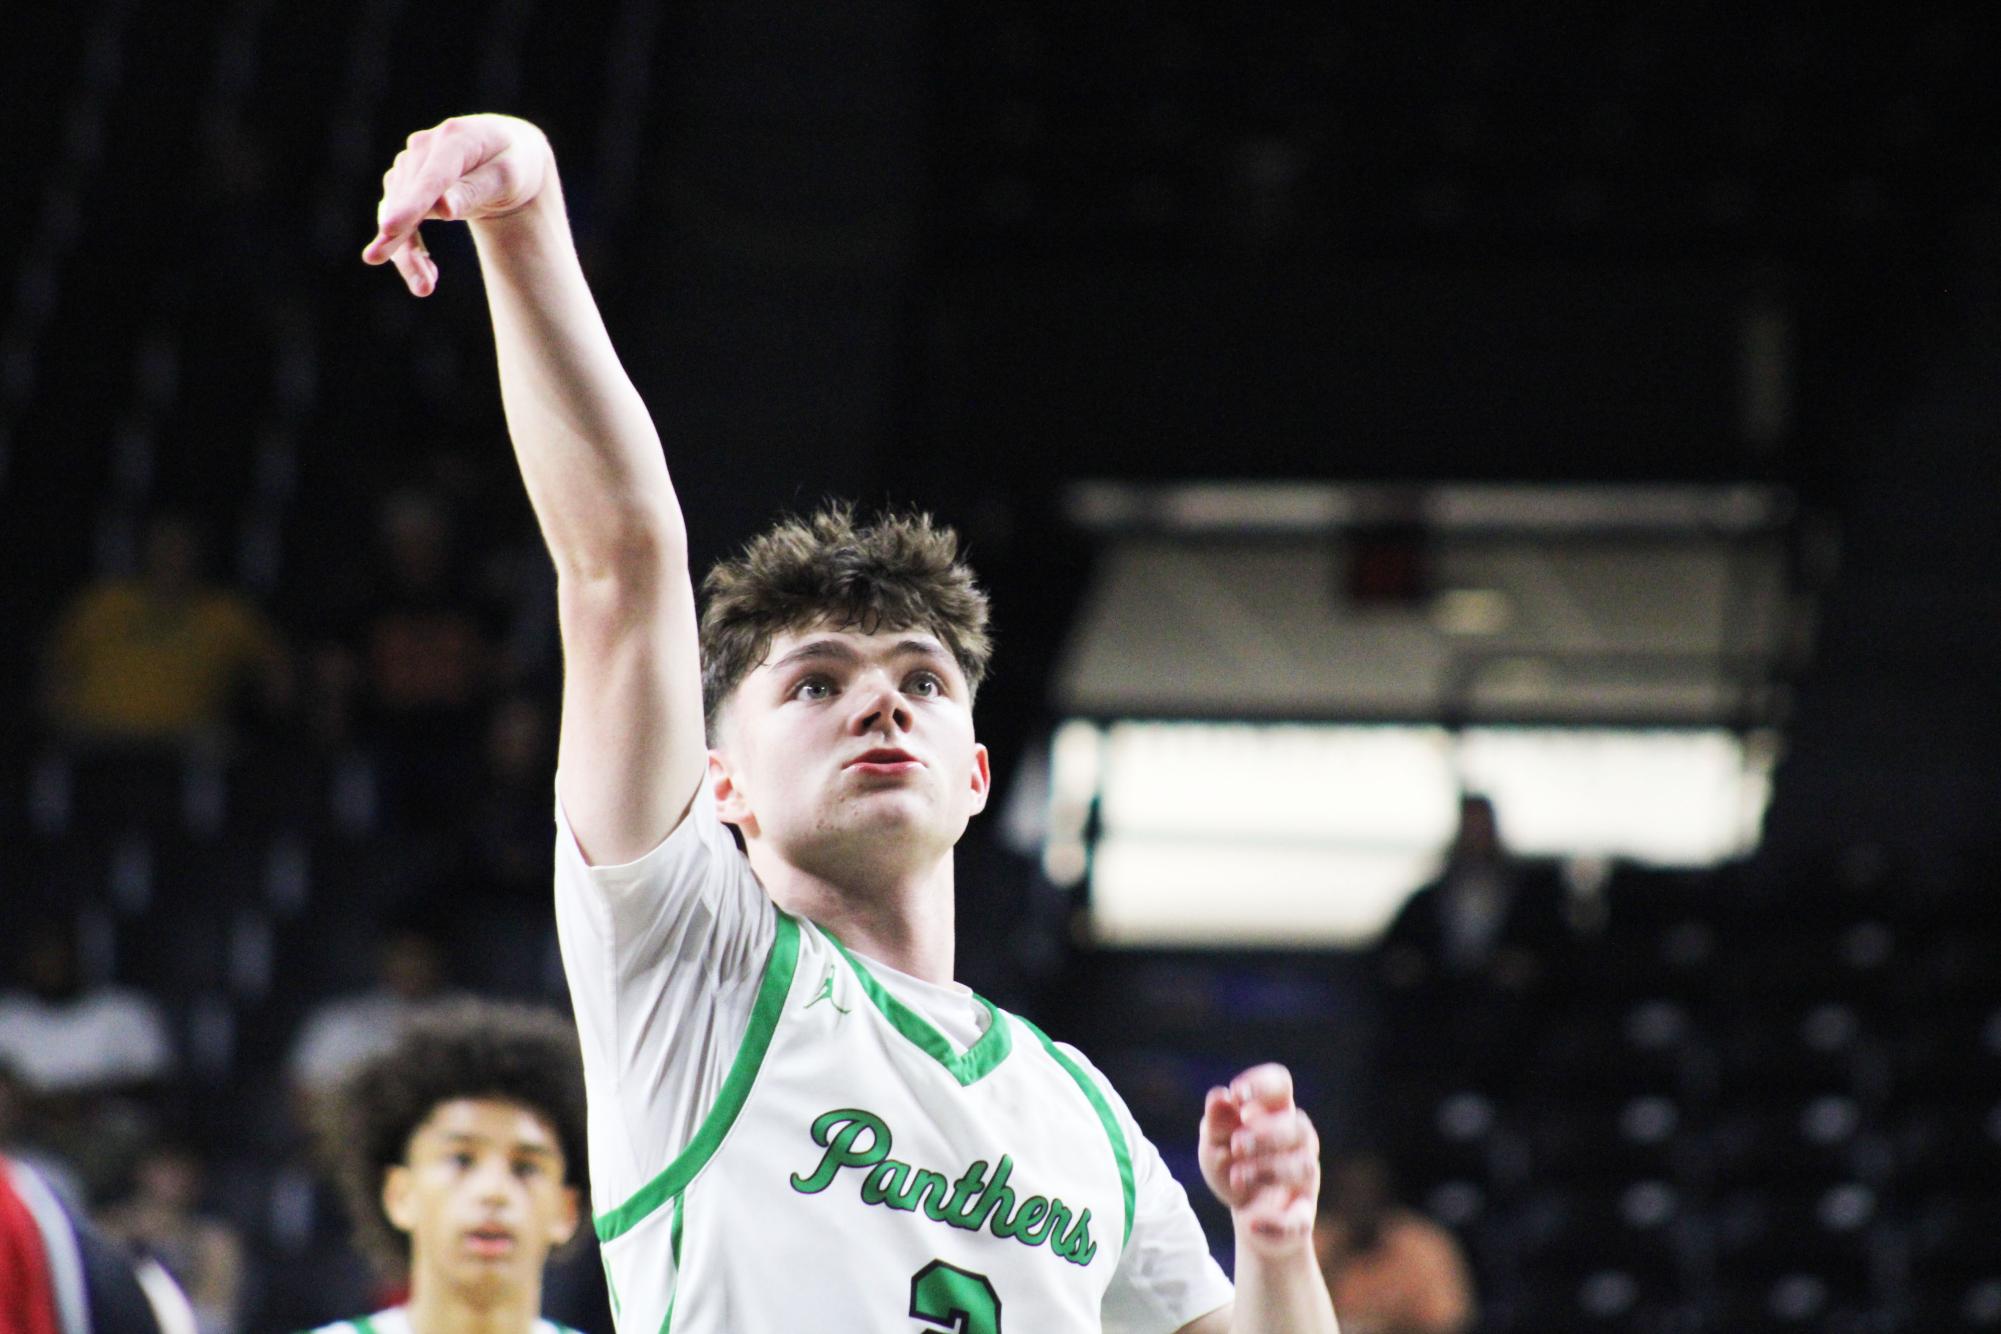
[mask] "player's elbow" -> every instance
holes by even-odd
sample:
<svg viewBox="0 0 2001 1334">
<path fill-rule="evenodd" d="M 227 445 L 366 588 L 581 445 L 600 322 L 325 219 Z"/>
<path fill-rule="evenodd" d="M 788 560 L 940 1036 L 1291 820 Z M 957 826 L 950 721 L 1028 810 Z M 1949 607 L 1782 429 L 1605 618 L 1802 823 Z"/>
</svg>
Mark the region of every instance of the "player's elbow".
<svg viewBox="0 0 2001 1334">
<path fill-rule="evenodd" d="M 598 599 L 623 599 L 651 593 L 671 580 L 687 578 L 688 559 L 685 523 L 671 505 L 597 516 L 589 531 L 568 535 L 565 540 L 549 542 L 562 590 Z"/>
<path fill-rule="evenodd" d="M 558 563 L 558 607 L 564 642 L 573 649 L 587 645 L 609 646 L 635 633 L 648 634 L 670 610 L 670 600 L 692 597 L 685 544 L 665 541 L 651 533 L 629 535 L 625 540 L 594 550 L 587 559 Z"/>
</svg>

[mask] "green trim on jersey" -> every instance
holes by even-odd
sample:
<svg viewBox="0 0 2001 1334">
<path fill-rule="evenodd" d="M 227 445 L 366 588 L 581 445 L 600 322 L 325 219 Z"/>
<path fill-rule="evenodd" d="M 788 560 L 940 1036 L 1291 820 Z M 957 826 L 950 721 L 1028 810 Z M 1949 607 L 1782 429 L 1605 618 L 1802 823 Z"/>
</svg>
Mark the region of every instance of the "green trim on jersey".
<svg viewBox="0 0 2001 1334">
<path fill-rule="evenodd" d="M 379 1334 L 370 1316 L 359 1316 L 335 1321 L 296 1332 L 299 1334 L 337 1334 L 341 1331 L 353 1331 L 357 1334 Z"/>
<path fill-rule="evenodd" d="M 779 1021 L 797 964 L 800 929 L 797 920 L 776 909 L 776 929 L 746 1033 L 715 1103 L 688 1145 L 668 1166 L 621 1205 L 593 1220 L 599 1242 L 609 1242 L 636 1226 L 668 1200 L 678 1196 L 714 1155 L 747 1099 Z"/>
<path fill-rule="evenodd" d="M 918 1048 L 938 1061 L 962 1086 L 970 1086 L 997 1068 L 1010 1054 L 1012 1042 L 1009 1029 L 997 1007 L 983 997 L 972 996 L 988 1012 L 987 1030 L 962 1054 L 934 1026 L 887 991 L 830 930 L 819 928 L 854 970 L 864 992 L 897 1031 Z"/>
<path fill-rule="evenodd" d="M 676 1277 L 674 1286 L 659 1334 L 670 1334 L 677 1300 L 680 1281 L 683 1224 L 686 1197 L 684 1193 L 675 1197 L 675 1205 L 670 1227 L 670 1249 Z"/>
<path fill-rule="evenodd" d="M 1057 1047 L 1055 1043 L 1033 1023 L 1017 1015 L 1015 1019 L 1036 1036 L 1052 1058 L 1072 1077 L 1096 1112 L 1111 1143 L 1121 1183 L 1124 1208 L 1124 1230 L 1122 1244 L 1129 1243 L 1135 1211 L 1135 1177 L 1128 1143 L 1107 1099 L 1086 1071 Z"/>
</svg>

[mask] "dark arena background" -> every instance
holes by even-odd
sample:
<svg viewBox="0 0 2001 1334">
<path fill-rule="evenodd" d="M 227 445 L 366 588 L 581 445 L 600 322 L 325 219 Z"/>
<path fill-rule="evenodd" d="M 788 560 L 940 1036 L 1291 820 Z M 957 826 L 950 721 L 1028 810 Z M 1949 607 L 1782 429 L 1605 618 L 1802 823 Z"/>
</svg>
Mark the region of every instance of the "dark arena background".
<svg viewBox="0 0 2001 1334">
<path fill-rule="evenodd" d="M 1404 1202 L 1446 1227 L 1471 1264 L 1480 1330 L 1935 1332 L 2001 1328 L 2001 274 L 1994 35 L 1981 19 L 1796 6 L 869 4 L 106 0 L 0 13 L 0 625 L 0 1149 L 42 1165 L 203 1296 L 204 1333 L 292 1329 L 372 1308 L 395 1284 L 365 1268 L 300 1123 L 320 1081 L 421 996 L 459 989 L 566 1004 L 548 907 L 557 683 L 553 580 L 507 446 L 476 259 L 461 229 L 431 225 L 441 289 L 422 303 L 361 262 L 381 173 L 409 133 L 462 110 L 512 110 L 548 129 L 594 289 L 663 437 L 702 566 L 779 512 L 835 495 L 928 508 L 959 529 L 996 605 L 997 670 L 978 705 L 999 783 L 959 853 L 959 976 L 1097 1059 L 1186 1183 L 1226 1265 L 1231 1232 L 1193 1165 L 1202 1090 L 1254 1059 L 1288 1062 L 1335 1158 L 1381 1155 Z M 145 646 L 93 633 L 93 597 L 207 606 L 202 649 L 156 681 Z M 589 1248 L 553 1271 L 548 1311 L 590 1331 L 611 1328 Z M 1546 905 L 1540 926 L 1504 906 L 1462 931 L 1434 911 L 1473 855 L 1502 902 Z M 1503 847 L 1448 858 L 1462 788 L 1491 796 Z M 81 1008 L 75 1044 L 48 1050 L 51 1016 Z"/>
</svg>

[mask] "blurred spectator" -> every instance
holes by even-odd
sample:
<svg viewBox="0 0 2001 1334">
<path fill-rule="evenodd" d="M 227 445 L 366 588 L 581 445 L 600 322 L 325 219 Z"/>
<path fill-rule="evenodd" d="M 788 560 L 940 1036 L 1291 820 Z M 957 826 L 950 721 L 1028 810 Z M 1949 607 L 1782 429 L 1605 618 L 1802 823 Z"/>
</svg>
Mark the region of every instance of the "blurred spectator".
<svg viewBox="0 0 2001 1334">
<path fill-rule="evenodd" d="M 1571 944 L 1562 888 L 1547 868 L 1527 867 L 1509 852 L 1501 838 L 1492 799 L 1471 793 L 1461 797 L 1458 827 L 1439 877 L 1411 895 L 1389 928 L 1380 947 L 1385 980 L 1394 988 L 1405 989 L 1436 981 L 1485 983 L 1511 994 L 1535 988 L 1559 963 Z"/>
<path fill-rule="evenodd" d="M 73 1208 L 84 1208 L 87 1198 L 82 1182 L 68 1162 L 41 1145 L 35 1124 L 35 1104 L 31 1092 L 11 1066 L 0 1061 L 0 1154 L 32 1169 Z"/>
<path fill-rule="evenodd" d="M 517 694 L 502 700 L 490 717 L 485 736 L 483 777 L 461 826 L 462 849 L 471 886 L 486 899 L 534 907 L 543 918 L 553 878 L 552 800 L 555 761 L 553 724 L 547 708 L 535 698 Z"/>
<path fill-rule="evenodd" d="M 190 1300 L 200 1334 L 233 1334 L 240 1326 L 245 1250 L 233 1227 L 198 1211 L 203 1191 L 204 1165 L 190 1146 L 170 1142 L 156 1145 L 145 1153 L 136 1169 L 132 1195 L 104 1212 L 100 1220 L 103 1231 L 135 1255 L 154 1258 L 172 1275 Z"/>
<path fill-rule="evenodd" d="M 320 652 L 315 670 L 322 700 L 317 710 L 323 730 L 351 728 L 381 762 L 388 803 L 418 825 L 443 821 L 452 811 L 468 780 L 483 714 L 499 672 L 498 646 L 504 617 L 472 589 L 466 559 L 443 504 L 432 493 L 412 489 L 389 496 L 380 509 L 375 558 L 340 596 L 340 639 Z"/>
<path fill-rule="evenodd" d="M 57 1196 L 31 1167 L 0 1156 L 0 1334 L 198 1334 L 193 1312 L 172 1278 L 155 1260 L 133 1260 Z"/>
<path fill-rule="evenodd" d="M 1324 1171 L 1320 1214 L 1313 1234 L 1317 1253 L 1343 1334 L 1460 1334 L 1474 1322 L 1475 1301 L 1469 1267 L 1455 1238 L 1435 1222 L 1395 1201 L 1387 1164 L 1375 1155 L 1359 1154 L 1333 1159 Z"/>
<path fill-rule="evenodd" d="M 315 1107 L 364 1061 L 395 1045 L 409 1017 L 445 991 L 445 967 L 440 943 L 424 925 L 411 920 L 393 926 L 377 948 L 375 985 L 370 990 L 326 1000 L 306 1016 L 287 1056 L 287 1073 L 301 1127 L 316 1124 Z"/>
<path fill-rule="evenodd" d="M 177 1062 L 163 1011 L 152 998 L 136 991 L 89 981 L 74 920 L 54 917 L 29 925 L 20 946 L 21 988 L 0 993 L 0 1063 L 16 1071 L 30 1099 L 35 1138 L 42 1148 L 73 1167 L 89 1197 L 98 1197 L 129 1169 L 133 1152 L 146 1135 L 159 1085 L 172 1073 Z"/>
<path fill-rule="evenodd" d="M 62 615 L 47 650 L 42 705 L 47 721 L 59 732 L 78 741 L 115 744 L 182 744 L 223 735 L 235 709 L 249 697 L 274 712 L 290 703 L 291 679 L 287 654 L 274 628 L 245 597 L 205 583 L 200 541 L 189 520 L 165 514 L 153 520 L 146 535 L 139 577 L 102 579 L 81 591 Z"/>
<path fill-rule="evenodd" d="M 47 1246 L 34 1217 L 14 1185 L 13 1172 L 0 1160 L 0 1334 L 59 1334 L 62 1328 L 56 1298 L 55 1280 L 48 1263 Z"/>
<path fill-rule="evenodd" d="M 518 693 L 504 697 L 488 719 L 480 773 L 455 822 L 451 892 L 463 901 L 480 904 L 479 911 L 454 924 L 454 941 L 464 965 L 460 981 L 481 992 L 522 997 L 555 996 L 550 983 L 560 987 L 560 964 L 555 952 L 549 897 L 554 872 L 551 807 L 555 758 L 555 728 L 550 708 L 529 695 Z"/>
<path fill-rule="evenodd" d="M 175 1061 L 162 1011 L 152 999 L 132 990 L 88 984 L 74 922 L 67 918 L 49 918 L 29 927 L 19 951 L 21 988 L 0 993 L 0 1062 L 12 1067 L 36 1097 L 88 1095 L 122 1090 L 154 1082 L 169 1073 Z"/>
</svg>

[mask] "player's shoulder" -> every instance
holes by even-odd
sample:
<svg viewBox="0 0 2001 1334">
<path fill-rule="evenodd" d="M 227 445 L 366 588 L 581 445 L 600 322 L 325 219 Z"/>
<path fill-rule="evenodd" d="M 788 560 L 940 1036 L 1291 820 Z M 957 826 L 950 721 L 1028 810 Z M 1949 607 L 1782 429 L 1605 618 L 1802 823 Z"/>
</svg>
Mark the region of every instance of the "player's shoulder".
<svg viewBox="0 0 2001 1334">
<path fill-rule="evenodd" d="M 1095 1078 L 1102 1078 L 1091 1060 L 1074 1044 L 1054 1037 L 1033 1021 L 1022 1015 L 995 1007 L 1005 1020 L 1013 1024 L 1029 1045 L 1042 1051 L 1051 1059 L 1074 1074 L 1087 1074 Z"/>
</svg>

